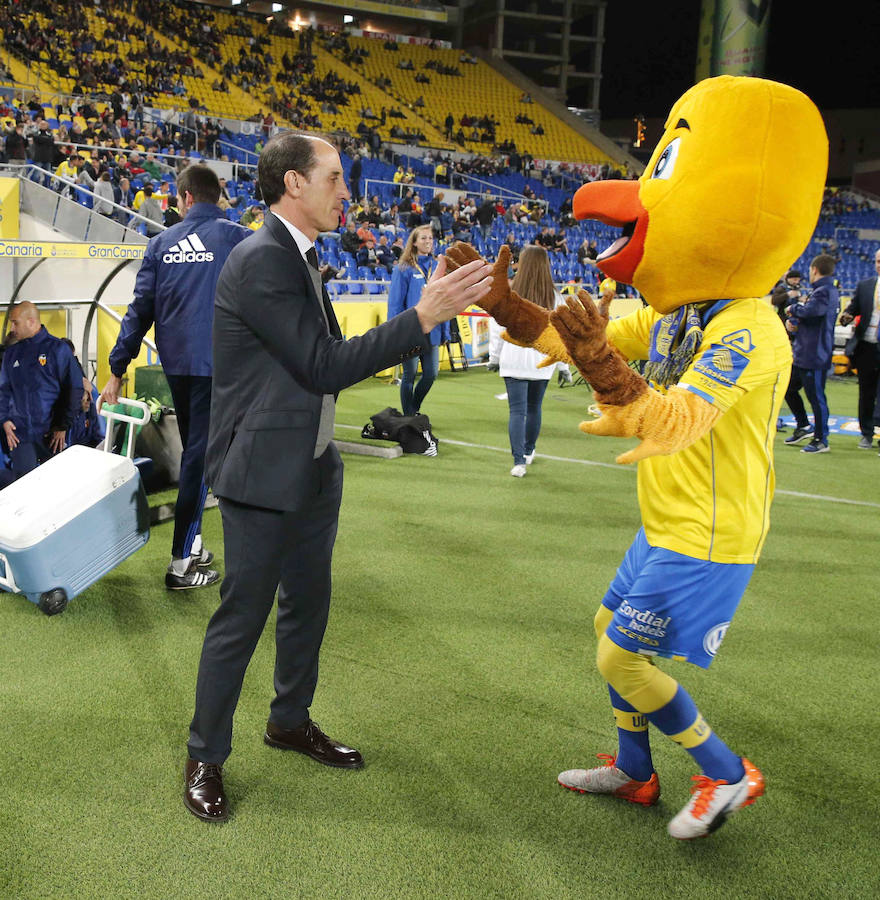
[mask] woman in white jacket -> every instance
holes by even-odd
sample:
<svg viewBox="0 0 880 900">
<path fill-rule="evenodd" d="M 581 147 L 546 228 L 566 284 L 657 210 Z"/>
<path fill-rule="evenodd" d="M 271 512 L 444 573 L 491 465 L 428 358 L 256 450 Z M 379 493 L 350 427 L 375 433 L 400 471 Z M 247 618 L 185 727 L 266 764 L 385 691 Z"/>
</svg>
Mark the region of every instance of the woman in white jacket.
<svg viewBox="0 0 880 900">
<path fill-rule="evenodd" d="M 506 384 L 509 409 L 509 437 L 514 464 L 510 474 L 515 477 L 523 477 L 534 458 L 536 443 L 541 427 L 543 397 L 549 380 L 558 367 L 552 366 L 537 368 L 544 355 L 535 349 L 521 347 L 504 341 L 501 336 L 503 329 L 492 319 L 490 325 L 489 364 L 497 367 Z M 552 309 L 564 302 L 562 296 L 555 290 L 546 249 L 537 245 L 529 245 L 522 250 L 516 275 L 511 286 L 521 296 L 546 309 Z M 562 364 L 566 373 L 569 368 Z"/>
</svg>

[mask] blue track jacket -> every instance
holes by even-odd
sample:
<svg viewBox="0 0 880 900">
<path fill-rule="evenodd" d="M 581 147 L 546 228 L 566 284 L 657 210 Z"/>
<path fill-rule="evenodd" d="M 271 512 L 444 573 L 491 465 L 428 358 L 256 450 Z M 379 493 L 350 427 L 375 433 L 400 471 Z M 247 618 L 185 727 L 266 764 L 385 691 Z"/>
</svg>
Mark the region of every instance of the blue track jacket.
<svg viewBox="0 0 880 900">
<path fill-rule="evenodd" d="M 212 376 L 211 340 L 215 289 L 222 268 L 232 248 L 254 232 L 229 221 L 217 205 L 196 202 L 183 220 L 150 240 L 135 283 L 134 296 L 121 325 L 119 336 L 109 356 L 111 372 L 121 378 L 132 360 L 138 356 L 142 339 L 155 322 L 156 343 L 164 372 L 174 375 Z"/>
<path fill-rule="evenodd" d="M 398 266 L 393 270 L 387 305 L 387 318 L 390 319 L 408 309 L 417 305 L 426 282 L 436 265 L 436 260 L 430 256 L 419 256 L 417 266 Z M 429 335 L 432 346 L 437 346 L 450 338 L 450 330 L 448 322 L 444 322 L 434 328 Z"/>
<path fill-rule="evenodd" d="M 806 369 L 825 369 L 830 365 L 833 350 L 834 328 L 839 311 L 839 294 L 831 276 L 823 276 L 814 282 L 807 299 L 804 303 L 794 302 L 788 308 L 791 315 L 798 323 L 792 347 L 794 366 Z"/>
<path fill-rule="evenodd" d="M 44 325 L 33 337 L 21 340 L 11 346 L 5 353 L 0 371 L 0 424 L 10 419 L 15 426 L 17 439 L 25 443 L 42 443 L 53 425 L 66 431 L 80 408 L 83 392 L 81 369 L 69 347 L 59 339 L 49 334 Z"/>
</svg>

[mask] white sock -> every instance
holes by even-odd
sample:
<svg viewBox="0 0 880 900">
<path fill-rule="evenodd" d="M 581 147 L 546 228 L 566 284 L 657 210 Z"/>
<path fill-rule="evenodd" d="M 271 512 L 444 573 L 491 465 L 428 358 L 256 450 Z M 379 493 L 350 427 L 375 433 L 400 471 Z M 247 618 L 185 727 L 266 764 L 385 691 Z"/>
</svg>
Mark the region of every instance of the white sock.
<svg viewBox="0 0 880 900">
<path fill-rule="evenodd" d="M 193 541 L 191 549 L 191 556 L 196 556 L 200 555 L 202 548 L 202 537 L 200 533 L 196 535 Z"/>
<path fill-rule="evenodd" d="M 183 576 L 189 567 L 190 563 L 190 558 L 172 558 L 171 567 L 173 573 L 178 576 Z"/>
</svg>

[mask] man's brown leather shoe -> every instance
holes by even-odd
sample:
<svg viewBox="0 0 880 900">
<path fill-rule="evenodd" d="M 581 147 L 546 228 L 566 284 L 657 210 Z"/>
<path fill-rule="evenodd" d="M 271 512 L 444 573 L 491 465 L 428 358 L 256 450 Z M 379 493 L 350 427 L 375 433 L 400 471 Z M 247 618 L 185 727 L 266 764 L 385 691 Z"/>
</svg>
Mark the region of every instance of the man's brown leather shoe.
<svg viewBox="0 0 880 900">
<path fill-rule="evenodd" d="M 267 724 L 264 740 L 267 745 L 281 749 L 292 750 L 305 754 L 325 765 L 344 768 L 361 768 L 364 764 L 363 758 L 358 751 L 329 738 L 311 719 L 307 720 L 294 730 L 284 730 L 270 721 Z"/>
<path fill-rule="evenodd" d="M 184 803 L 189 811 L 204 821 L 221 822 L 228 820 L 228 806 L 222 783 L 222 767 L 217 764 L 208 764 L 189 758 L 186 763 L 185 774 Z"/>
</svg>

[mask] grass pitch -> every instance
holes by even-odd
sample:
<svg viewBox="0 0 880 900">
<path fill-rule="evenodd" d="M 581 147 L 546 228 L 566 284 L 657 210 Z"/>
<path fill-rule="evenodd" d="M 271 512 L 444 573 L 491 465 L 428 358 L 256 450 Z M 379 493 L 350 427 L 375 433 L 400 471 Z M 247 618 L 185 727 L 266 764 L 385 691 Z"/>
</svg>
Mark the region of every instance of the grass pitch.
<svg viewBox="0 0 880 900">
<path fill-rule="evenodd" d="M 122 897 L 569 898 L 682 897 L 878 897 L 876 751 L 877 524 L 880 513 L 880 458 L 856 448 L 857 436 L 832 436 L 831 453 L 812 457 L 779 443 L 773 524 L 765 551 L 716 662 L 707 673 L 687 664 L 663 663 L 690 691 L 716 732 L 765 771 L 768 794 L 707 840 L 684 845 L 666 836 L 665 823 L 686 800 L 694 766 L 687 754 L 657 733 L 652 740 L 664 795 L 651 810 L 565 791 L 554 783 L 560 769 L 591 764 L 595 753 L 615 749 L 614 728 L 604 687 L 594 668 L 593 614 L 639 524 L 634 470 L 614 465 L 614 456 L 634 442 L 586 437 L 576 429 L 591 398 L 586 388 L 548 389 L 538 458 L 524 479 L 511 478 L 502 380 L 480 370 L 441 376 L 424 405 L 440 441 L 439 457 L 387 460 L 346 455 L 346 485 L 334 566 L 334 597 L 313 716 L 330 734 L 363 750 L 365 770 L 340 772 L 263 746 L 261 736 L 271 694 L 274 643 L 269 624 L 245 680 L 225 779 L 234 815 L 225 827 L 199 823 L 182 806 L 182 770 L 200 646 L 218 591 L 165 592 L 162 577 L 171 539 L 171 524 L 156 527 L 147 546 L 50 620 L 20 596 L 0 595 L 1 784 L 0 896 L 12 898 Z M 350 440 L 375 411 L 399 404 L 396 388 L 373 379 L 340 396 L 337 437 Z M 831 413 L 852 415 L 857 405 L 854 383 L 829 385 Z M 206 512 L 203 534 L 223 567 L 220 518 L 217 509 Z"/>
</svg>

